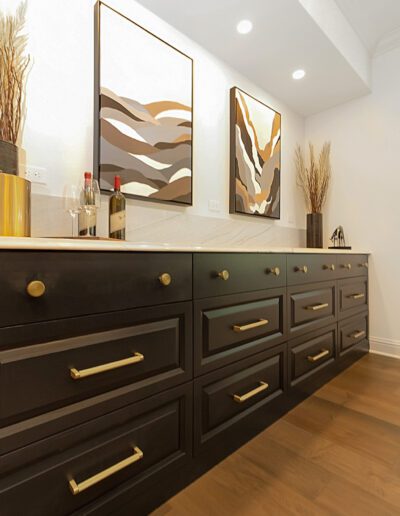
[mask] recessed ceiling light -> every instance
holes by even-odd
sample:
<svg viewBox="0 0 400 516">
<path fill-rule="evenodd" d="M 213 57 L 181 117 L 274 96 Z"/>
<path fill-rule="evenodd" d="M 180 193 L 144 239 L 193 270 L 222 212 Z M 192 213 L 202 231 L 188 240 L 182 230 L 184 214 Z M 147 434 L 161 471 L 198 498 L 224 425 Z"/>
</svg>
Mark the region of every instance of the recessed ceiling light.
<svg viewBox="0 0 400 516">
<path fill-rule="evenodd" d="M 305 77 L 306 73 L 303 69 L 297 69 L 299 70 L 295 70 L 292 74 L 293 79 L 298 80 L 299 80 Z"/>
<path fill-rule="evenodd" d="M 237 25 L 237 31 L 241 34 L 247 34 L 252 31 L 253 26 L 252 22 L 249 20 L 241 20 Z"/>
</svg>

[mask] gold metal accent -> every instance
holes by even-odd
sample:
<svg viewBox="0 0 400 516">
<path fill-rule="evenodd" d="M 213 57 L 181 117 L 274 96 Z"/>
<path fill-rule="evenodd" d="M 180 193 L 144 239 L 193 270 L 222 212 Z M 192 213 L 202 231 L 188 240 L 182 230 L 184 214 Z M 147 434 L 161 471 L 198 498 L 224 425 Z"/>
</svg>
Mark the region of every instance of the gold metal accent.
<svg viewBox="0 0 400 516">
<path fill-rule="evenodd" d="M 5 236 L 28 237 L 31 235 L 31 183 L 27 180 L 21 177 L 0 172 L 0 236 Z"/>
<path fill-rule="evenodd" d="M 268 273 L 266 274 L 272 274 L 276 276 L 279 276 L 280 274 L 280 268 L 278 267 L 271 267 L 273 268 L 268 268 L 266 272 Z"/>
<path fill-rule="evenodd" d="M 75 368 L 70 368 L 70 374 L 72 379 L 77 380 L 115 369 L 126 366 L 134 364 L 140 362 L 144 360 L 144 355 L 140 353 L 136 352 L 133 357 L 131 357 L 101 365 L 82 370 L 78 370 Z"/>
<path fill-rule="evenodd" d="M 219 272 L 218 273 L 218 277 L 226 281 L 229 279 L 230 275 L 229 271 L 227 270 L 223 270 Z"/>
<path fill-rule="evenodd" d="M 359 263 L 359 267 L 368 268 L 368 262 L 364 262 L 360 264 Z"/>
<path fill-rule="evenodd" d="M 319 303 L 321 304 L 314 305 L 310 305 L 305 307 L 307 310 L 316 311 L 321 310 L 330 306 L 329 305 L 328 303 Z"/>
<path fill-rule="evenodd" d="M 326 264 L 328 265 L 324 265 L 323 268 L 325 270 L 335 271 L 335 265 L 333 264 Z"/>
<path fill-rule="evenodd" d="M 142 451 L 139 447 L 134 447 L 133 449 L 135 453 L 131 456 L 106 469 L 79 483 L 77 483 L 73 478 L 69 482 L 69 486 L 71 491 L 73 495 L 77 495 L 96 484 L 120 471 L 125 468 L 129 466 L 142 459 L 144 455 Z"/>
<path fill-rule="evenodd" d="M 295 267 L 295 272 L 301 272 L 306 274 L 308 272 L 308 268 L 305 264 L 304 266 L 299 266 Z"/>
<path fill-rule="evenodd" d="M 236 395 L 238 394 L 233 395 L 233 397 L 234 401 L 238 403 L 242 403 L 253 397 L 263 391 L 268 389 L 269 388 L 269 384 L 265 382 L 261 381 L 259 383 L 259 387 L 256 388 L 243 395 Z"/>
<path fill-rule="evenodd" d="M 46 286 L 43 282 L 38 280 L 34 280 L 29 283 L 26 288 L 26 291 L 28 295 L 34 298 L 38 298 L 43 296 L 46 290 Z"/>
<path fill-rule="evenodd" d="M 250 330 L 259 327 L 269 324 L 269 320 L 265 319 L 259 319 L 258 321 L 244 325 L 235 325 L 233 326 L 233 330 L 238 333 Z"/>
<path fill-rule="evenodd" d="M 347 296 L 350 298 L 355 299 L 353 300 L 361 299 L 365 297 L 365 294 L 363 293 L 356 293 L 358 294 L 354 294 Z"/>
<path fill-rule="evenodd" d="M 160 275 L 158 279 L 163 286 L 168 286 L 171 284 L 172 280 L 172 278 L 170 274 L 168 273 L 164 273 Z"/>
<path fill-rule="evenodd" d="M 329 352 L 331 351 L 324 349 L 322 351 L 316 355 L 312 356 L 307 356 L 307 360 L 312 363 L 314 363 L 320 360 L 331 353 Z"/>
<path fill-rule="evenodd" d="M 363 330 L 359 330 L 349 335 L 350 338 L 354 339 L 358 339 L 366 335 L 366 332 Z"/>
<path fill-rule="evenodd" d="M 351 270 L 352 266 L 350 263 L 346 263 L 348 264 L 342 264 L 342 268 L 344 268 L 350 270 Z"/>
</svg>

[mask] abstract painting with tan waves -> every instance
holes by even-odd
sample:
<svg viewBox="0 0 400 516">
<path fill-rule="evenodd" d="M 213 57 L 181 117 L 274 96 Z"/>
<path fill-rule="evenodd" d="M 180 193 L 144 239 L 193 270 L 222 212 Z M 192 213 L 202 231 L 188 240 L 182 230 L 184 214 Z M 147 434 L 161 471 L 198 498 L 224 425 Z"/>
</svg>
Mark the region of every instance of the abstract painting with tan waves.
<svg viewBox="0 0 400 516">
<path fill-rule="evenodd" d="M 235 87 L 231 89 L 231 175 L 230 212 L 261 216 L 280 219 L 280 182 L 281 160 L 281 115 L 272 109 L 239 89 Z"/>
</svg>

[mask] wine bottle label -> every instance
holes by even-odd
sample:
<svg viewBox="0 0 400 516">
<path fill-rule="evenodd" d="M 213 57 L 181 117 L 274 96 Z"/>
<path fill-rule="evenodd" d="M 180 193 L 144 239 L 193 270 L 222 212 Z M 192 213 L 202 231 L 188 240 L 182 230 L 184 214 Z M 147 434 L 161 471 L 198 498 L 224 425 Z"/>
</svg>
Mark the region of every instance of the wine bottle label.
<svg viewBox="0 0 400 516">
<path fill-rule="evenodd" d="M 79 214 L 78 222 L 79 230 L 79 236 L 96 236 L 96 209 L 87 210 L 83 209 Z"/>
<path fill-rule="evenodd" d="M 124 230 L 126 225 L 126 212 L 127 211 L 123 210 L 112 214 L 110 214 L 110 234 L 114 233 L 118 231 Z"/>
</svg>

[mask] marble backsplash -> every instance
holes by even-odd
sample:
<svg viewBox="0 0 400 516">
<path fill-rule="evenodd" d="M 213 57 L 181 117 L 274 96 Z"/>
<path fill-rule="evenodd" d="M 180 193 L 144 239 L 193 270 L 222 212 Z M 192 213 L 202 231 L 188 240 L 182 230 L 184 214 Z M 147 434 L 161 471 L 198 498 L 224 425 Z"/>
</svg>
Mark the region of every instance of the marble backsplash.
<svg viewBox="0 0 400 516">
<path fill-rule="evenodd" d="M 224 218 L 191 214 L 187 208 L 173 206 L 166 209 L 165 205 L 128 200 L 127 207 L 127 240 L 139 243 L 190 245 L 235 246 L 257 247 L 261 245 L 297 247 L 305 247 L 305 230 L 285 226 L 278 222 L 257 218 L 253 221 L 248 217 L 238 216 L 231 216 Z M 59 197 L 33 194 L 32 199 L 32 237 L 70 237 L 72 233 L 72 224 L 70 215 L 64 211 L 64 205 L 63 198 Z M 102 199 L 102 207 L 98 216 L 98 236 L 106 237 L 108 229 L 108 199 L 105 195 Z"/>
</svg>

